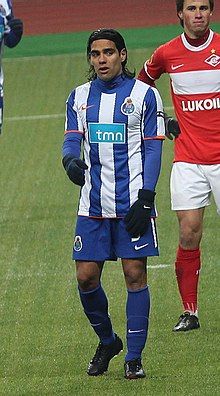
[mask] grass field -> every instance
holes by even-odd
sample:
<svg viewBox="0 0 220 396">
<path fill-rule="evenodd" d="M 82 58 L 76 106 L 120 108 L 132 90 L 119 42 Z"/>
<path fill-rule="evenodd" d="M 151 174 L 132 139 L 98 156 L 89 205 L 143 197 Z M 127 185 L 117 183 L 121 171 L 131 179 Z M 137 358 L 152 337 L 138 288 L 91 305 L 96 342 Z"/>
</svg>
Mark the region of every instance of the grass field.
<svg viewBox="0 0 220 396">
<path fill-rule="evenodd" d="M 5 117 L 4 132 L 0 140 L 1 171 L 0 176 L 0 241 L 1 245 L 0 266 L 0 360 L 0 395 L 109 395 L 199 395 L 216 396 L 220 394 L 219 345 L 219 261 L 220 253 L 219 221 L 214 204 L 206 210 L 203 243 L 203 267 L 200 286 L 200 310 L 201 330 L 187 334 L 173 334 L 171 330 L 181 311 L 173 268 L 173 264 L 178 237 L 175 215 L 170 211 L 169 178 L 172 160 L 172 142 L 166 141 L 164 145 L 163 167 L 157 190 L 157 204 L 159 212 L 158 227 L 161 257 L 150 259 L 148 272 L 152 298 L 151 320 L 148 343 L 142 359 L 147 372 L 147 380 L 130 382 L 123 379 L 123 354 L 111 362 L 109 372 L 100 378 L 89 378 L 86 373 L 87 365 L 95 350 L 97 341 L 84 316 L 78 298 L 73 264 L 71 260 L 72 236 L 77 204 L 78 190 L 67 179 L 61 165 L 61 146 L 63 138 L 65 100 L 72 87 L 84 81 L 84 72 L 87 68 L 83 54 L 66 54 L 52 56 L 18 57 L 4 60 L 5 84 Z M 115 329 L 125 342 L 125 304 L 126 292 L 120 263 L 106 263 L 103 278 L 103 284 L 109 297 L 110 311 Z M 130 67 L 138 70 L 153 48 L 137 49 L 130 49 Z M 159 86 L 166 108 L 171 109 L 167 77 L 161 79 Z"/>
</svg>

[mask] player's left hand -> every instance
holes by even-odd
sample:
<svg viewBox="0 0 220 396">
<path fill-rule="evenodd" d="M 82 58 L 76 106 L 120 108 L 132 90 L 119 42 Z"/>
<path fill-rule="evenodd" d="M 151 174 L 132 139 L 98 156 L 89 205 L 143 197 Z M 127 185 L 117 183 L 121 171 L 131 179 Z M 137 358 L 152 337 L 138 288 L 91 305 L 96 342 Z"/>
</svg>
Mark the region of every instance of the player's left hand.
<svg viewBox="0 0 220 396">
<path fill-rule="evenodd" d="M 168 139 L 173 140 L 173 137 L 178 137 L 181 131 L 180 130 L 179 125 L 177 120 L 171 117 L 170 117 L 165 113 L 164 113 L 165 131 L 165 133 Z"/>
<path fill-rule="evenodd" d="M 13 18 L 15 19 L 10 19 L 7 23 L 7 24 L 14 33 L 15 35 L 20 36 L 23 32 L 23 23 L 21 19 L 19 19 Z"/>
<path fill-rule="evenodd" d="M 154 202 L 154 198 L 156 193 L 153 191 L 148 190 L 140 189 L 138 195 L 138 199 L 131 207 L 126 215 L 124 220 L 126 224 L 126 229 L 129 234 L 134 238 L 135 237 L 143 236 L 147 229 L 150 222 L 151 214 L 151 210 L 153 206 Z"/>
</svg>

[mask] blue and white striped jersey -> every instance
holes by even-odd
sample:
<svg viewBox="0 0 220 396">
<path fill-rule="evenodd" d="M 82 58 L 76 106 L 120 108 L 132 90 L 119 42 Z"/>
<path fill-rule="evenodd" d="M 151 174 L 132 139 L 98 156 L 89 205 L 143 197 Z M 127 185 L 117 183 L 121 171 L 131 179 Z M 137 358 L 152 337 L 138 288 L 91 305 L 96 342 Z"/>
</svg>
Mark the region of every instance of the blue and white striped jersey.
<svg viewBox="0 0 220 396">
<path fill-rule="evenodd" d="M 122 75 L 109 82 L 98 79 L 80 86 L 73 90 L 67 101 L 64 144 L 63 145 L 63 156 L 68 154 L 79 159 L 83 143 L 83 158 L 88 167 L 85 173 L 85 184 L 81 190 L 78 215 L 109 218 L 124 217 L 133 203 L 137 200 L 138 190 L 142 188 L 154 190 L 160 170 L 162 144 L 165 134 L 163 118 L 160 116 L 163 109 L 161 98 L 157 90 L 138 80 L 128 78 Z"/>
</svg>

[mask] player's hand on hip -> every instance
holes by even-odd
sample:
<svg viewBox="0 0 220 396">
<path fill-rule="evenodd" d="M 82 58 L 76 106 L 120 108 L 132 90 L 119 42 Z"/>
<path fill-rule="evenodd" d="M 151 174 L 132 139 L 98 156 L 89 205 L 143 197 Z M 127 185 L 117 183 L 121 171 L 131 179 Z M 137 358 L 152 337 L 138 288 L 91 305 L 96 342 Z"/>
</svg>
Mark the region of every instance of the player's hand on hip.
<svg viewBox="0 0 220 396">
<path fill-rule="evenodd" d="M 149 225 L 151 218 L 151 210 L 154 204 L 154 199 L 156 192 L 149 190 L 140 189 L 138 195 L 138 200 L 132 205 L 124 219 L 126 225 L 126 229 L 129 234 L 133 237 L 138 237 L 144 235 Z"/>
<path fill-rule="evenodd" d="M 15 18 L 14 19 L 10 19 L 7 24 L 14 33 L 15 35 L 19 35 L 23 33 L 23 23 L 21 19 Z"/>
<path fill-rule="evenodd" d="M 178 137 L 181 131 L 180 130 L 179 125 L 177 120 L 171 117 L 170 117 L 165 113 L 164 113 L 165 131 L 165 133 L 168 139 L 173 140 L 173 137 Z"/>
<path fill-rule="evenodd" d="M 73 183 L 82 187 L 85 183 L 85 170 L 89 168 L 88 167 L 84 161 L 78 158 L 74 158 L 68 155 L 67 155 L 63 158 L 62 162 L 67 174 L 69 178 Z"/>
</svg>

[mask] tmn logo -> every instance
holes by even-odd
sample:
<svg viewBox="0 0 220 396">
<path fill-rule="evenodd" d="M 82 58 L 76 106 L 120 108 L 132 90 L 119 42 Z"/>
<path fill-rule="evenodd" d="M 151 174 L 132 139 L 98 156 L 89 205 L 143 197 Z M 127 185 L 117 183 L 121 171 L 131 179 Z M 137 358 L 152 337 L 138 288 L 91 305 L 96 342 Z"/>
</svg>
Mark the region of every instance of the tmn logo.
<svg viewBox="0 0 220 396">
<path fill-rule="evenodd" d="M 121 124 L 117 123 L 113 124 L 93 123 L 89 123 L 88 126 L 89 135 L 89 139 L 90 143 L 111 143 L 124 144 L 125 142 L 125 124 Z"/>
</svg>

